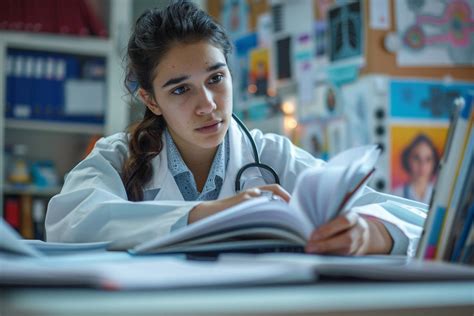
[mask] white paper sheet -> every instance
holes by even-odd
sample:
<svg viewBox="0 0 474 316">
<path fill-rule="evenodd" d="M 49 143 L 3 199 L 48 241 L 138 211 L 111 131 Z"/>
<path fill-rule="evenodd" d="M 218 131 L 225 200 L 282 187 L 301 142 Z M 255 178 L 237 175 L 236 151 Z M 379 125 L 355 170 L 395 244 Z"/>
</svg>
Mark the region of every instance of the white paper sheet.
<svg viewBox="0 0 474 316">
<path fill-rule="evenodd" d="M 374 29 L 385 30 L 389 30 L 391 22 L 390 19 L 390 12 L 389 10 L 390 4 L 388 0 L 371 0 L 369 5 L 370 13 L 370 27 Z"/>
</svg>

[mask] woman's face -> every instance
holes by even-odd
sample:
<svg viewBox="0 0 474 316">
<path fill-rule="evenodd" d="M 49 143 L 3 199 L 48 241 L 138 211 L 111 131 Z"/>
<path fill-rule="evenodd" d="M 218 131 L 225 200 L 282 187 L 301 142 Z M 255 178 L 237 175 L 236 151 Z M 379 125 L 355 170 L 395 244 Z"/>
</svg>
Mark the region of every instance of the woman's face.
<svg viewBox="0 0 474 316">
<path fill-rule="evenodd" d="M 428 180 L 431 178 L 435 162 L 432 150 L 428 144 L 422 142 L 415 147 L 412 151 L 408 159 L 408 163 L 410 168 L 411 177 L 415 179 L 423 178 Z"/>
<path fill-rule="evenodd" d="M 216 148 L 222 141 L 229 126 L 232 110 L 232 79 L 222 51 L 204 40 L 196 43 L 184 44 L 180 43 L 173 46 L 165 55 L 155 70 L 156 75 L 153 82 L 154 100 L 148 98 L 147 105 L 156 115 L 163 115 L 170 133 L 179 149 L 188 151 Z"/>
</svg>

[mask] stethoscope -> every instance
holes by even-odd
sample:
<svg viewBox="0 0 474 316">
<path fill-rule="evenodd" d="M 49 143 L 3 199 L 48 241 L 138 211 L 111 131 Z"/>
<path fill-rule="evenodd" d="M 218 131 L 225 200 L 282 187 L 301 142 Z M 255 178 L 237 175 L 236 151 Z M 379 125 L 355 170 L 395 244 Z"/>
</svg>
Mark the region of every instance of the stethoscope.
<svg viewBox="0 0 474 316">
<path fill-rule="evenodd" d="M 260 158 L 257 149 L 256 144 L 249 130 L 241 120 L 232 112 L 232 116 L 246 136 L 250 142 L 252 148 L 254 159 L 255 161 L 246 165 L 245 165 L 238 170 L 235 182 L 235 191 L 236 193 L 240 192 L 242 188 L 241 183 L 241 179 L 242 175 L 247 169 L 254 168 L 259 168 L 264 169 L 270 172 L 274 179 L 274 183 L 280 184 L 279 178 L 275 170 L 268 165 L 260 162 Z"/>
</svg>

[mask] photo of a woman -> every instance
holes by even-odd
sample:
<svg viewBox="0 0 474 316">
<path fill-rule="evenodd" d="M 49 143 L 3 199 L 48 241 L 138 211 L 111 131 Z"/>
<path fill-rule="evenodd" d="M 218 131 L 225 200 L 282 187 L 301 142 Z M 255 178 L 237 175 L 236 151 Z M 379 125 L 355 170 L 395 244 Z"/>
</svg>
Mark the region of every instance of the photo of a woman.
<svg viewBox="0 0 474 316">
<path fill-rule="evenodd" d="M 408 175 L 409 179 L 402 186 L 398 186 L 394 191 L 394 194 L 402 197 L 419 201 L 428 204 L 430 200 L 433 188 L 433 181 L 435 177 L 439 160 L 439 155 L 437 150 L 430 138 L 426 135 L 420 132 L 403 151 L 401 155 L 401 165 Z"/>
</svg>

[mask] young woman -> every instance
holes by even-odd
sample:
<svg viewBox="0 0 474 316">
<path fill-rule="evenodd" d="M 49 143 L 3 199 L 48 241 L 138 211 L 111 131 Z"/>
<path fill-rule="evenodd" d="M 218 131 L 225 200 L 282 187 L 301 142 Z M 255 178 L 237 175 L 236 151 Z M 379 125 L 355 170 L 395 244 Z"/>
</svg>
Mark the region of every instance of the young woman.
<svg viewBox="0 0 474 316">
<path fill-rule="evenodd" d="M 46 225 L 48 241 L 78 242 L 113 241 L 125 248 L 158 236 L 162 236 L 244 201 L 261 195 L 262 190 L 269 191 L 288 202 L 297 176 L 306 168 L 316 166 L 324 167 L 324 162 L 296 147 L 286 138 L 273 134 L 262 134 L 258 129 L 251 132 L 262 162 L 270 165 L 281 179 L 279 186 L 272 179 L 255 168 L 241 179 L 242 191 L 236 192 L 235 183 L 238 170 L 245 165 L 254 162 L 250 141 L 232 118 L 232 79 L 228 64 L 231 46 L 223 28 L 190 2 L 178 1 L 161 10 L 149 10 L 138 19 L 128 45 L 128 79 L 138 83 L 137 93 L 147 108 L 143 120 L 129 132 L 116 134 L 99 140 L 90 155 L 76 166 L 68 175 L 61 193 L 52 198 L 48 207 Z M 316 229 L 306 247 L 307 252 L 342 254 L 390 253 L 405 253 L 408 246 L 417 236 L 401 222 L 380 208 L 376 216 L 361 215 L 353 210 Z M 366 205 L 366 209 L 377 206 Z"/>
<path fill-rule="evenodd" d="M 424 134 L 419 134 L 404 150 L 401 156 L 402 167 L 407 173 L 409 177 L 408 182 L 401 186 L 395 189 L 394 194 L 409 199 L 415 200 L 427 204 L 429 203 L 433 189 L 433 182 L 439 161 L 439 155 L 433 143 L 429 137 Z"/>
</svg>

